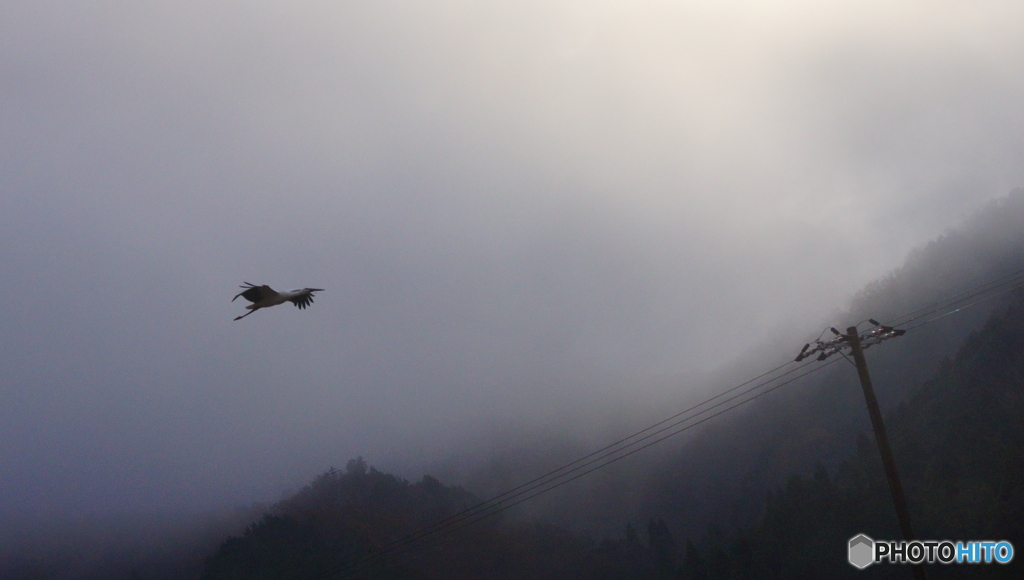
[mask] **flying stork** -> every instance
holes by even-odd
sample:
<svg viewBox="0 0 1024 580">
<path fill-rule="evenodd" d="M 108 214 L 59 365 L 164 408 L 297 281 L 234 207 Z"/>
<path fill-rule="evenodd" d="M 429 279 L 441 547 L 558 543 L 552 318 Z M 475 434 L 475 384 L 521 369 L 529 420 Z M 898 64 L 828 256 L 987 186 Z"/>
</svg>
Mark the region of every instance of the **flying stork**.
<svg viewBox="0 0 1024 580">
<path fill-rule="evenodd" d="M 240 296 L 253 303 L 245 307 L 249 312 L 234 319 L 236 321 L 249 315 L 261 308 L 265 308 L 281 304 L 288 300 L 301 310 L 313 303 L 313 293 L 324 289 L 312 288 L 303 288 L 278 293 L 267 285 L 257 286 L 245 281 L 245 285 L 239 287 L 246 288 L 233 298 L 232 303 Z"/>
</svg>

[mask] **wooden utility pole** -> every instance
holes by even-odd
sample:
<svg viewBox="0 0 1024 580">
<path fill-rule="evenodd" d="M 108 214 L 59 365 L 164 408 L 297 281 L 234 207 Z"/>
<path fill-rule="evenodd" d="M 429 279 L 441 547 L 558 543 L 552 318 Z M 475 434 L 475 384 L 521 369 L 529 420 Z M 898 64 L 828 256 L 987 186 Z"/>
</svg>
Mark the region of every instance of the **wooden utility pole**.
<svg viewBox="0 0 1024 580">
<path fill-rule="evenodd" d="M 847 328 L 847 334 L 843 337 L 850 346 L 860 380 L 891 494 L 895 505 L 900 527 L 904 538 L 908 543 L 916 539 L 912 528 L 909 510 L 885 428 L 883 420 L 871 381 L 857 329 L 854 325 Z M 912 564 L 913 573 L 916 580 L 927 580 L 923 564 Z"/>
</svg>

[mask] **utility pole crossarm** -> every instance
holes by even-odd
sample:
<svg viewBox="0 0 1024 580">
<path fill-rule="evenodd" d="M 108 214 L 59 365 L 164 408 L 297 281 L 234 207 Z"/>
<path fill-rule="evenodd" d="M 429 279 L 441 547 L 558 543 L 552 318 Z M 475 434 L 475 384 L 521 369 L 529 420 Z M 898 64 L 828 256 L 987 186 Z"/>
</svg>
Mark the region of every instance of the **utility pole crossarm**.
<svg viewBox="0 0 1024 580">
<path fill-rule="evenodd" d="M 858 337 L 862 350 L 888 339 L 903 336 L 906 331 L 882 324 L 872 319 L 868 320 L 876 327 L 866 332 L 863 336 L 859 336 L 855 327 L 848 328 L 848 335 L 843 334 L 833 327 L 828 329 L 837 337 L 825 342 L 819 338 L 812 343 L 806 343 L 794 361 L 799 362 L 818 352 L 817 360 L 822 361 L 834 354 L 840 353 L 843 349 L 850 347 L 849 334 L 852 328 L 852 336 Z"/>
</svg>

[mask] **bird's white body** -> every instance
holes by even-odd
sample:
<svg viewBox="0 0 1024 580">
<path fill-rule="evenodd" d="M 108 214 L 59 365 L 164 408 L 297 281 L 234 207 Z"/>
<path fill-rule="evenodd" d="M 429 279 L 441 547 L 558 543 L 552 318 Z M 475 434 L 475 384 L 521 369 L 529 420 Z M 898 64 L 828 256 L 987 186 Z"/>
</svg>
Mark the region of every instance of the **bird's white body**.
<svg viewBox="0 0 1024 580">
<path fill-rule="evenodd" d="M 245 308 L 252 310 L 273 306 L 281 304 L 302 294 L 303 290 L 299 289 L 285 292 L 280 292 L 266 293 L 266 295 L 257 302 L 246 306 Z"/>
<path fill-rule="evenodd" d="M 251 311 L 234 319 L 237 320 L 246 316 L 259 309 L 278 305 L 291 300 L 299 309 L 304 309 L 313 302 L 314 292 L 324 290 L 317 288 L 309 288 L 295 289 L 284 292 L 278 292 L 266 285 L 257 286 L 247 282 L 242 287 L 244 291 L 236 295 L 232 300 L 242 297 L 253 303 L 244 308 Z"/>
</svg>

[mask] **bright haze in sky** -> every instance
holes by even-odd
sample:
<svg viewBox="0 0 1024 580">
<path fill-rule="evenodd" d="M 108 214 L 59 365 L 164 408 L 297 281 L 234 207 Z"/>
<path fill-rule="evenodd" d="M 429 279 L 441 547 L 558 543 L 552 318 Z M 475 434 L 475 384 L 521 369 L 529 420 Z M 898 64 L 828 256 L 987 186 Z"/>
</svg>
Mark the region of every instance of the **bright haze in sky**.
<svg viewBox="0 0 1024 580">
<path fill-rule="evenodd" d="M 5 2 L 0 20 L 0 276 L 7 294 L 0 315 L 0 521 L 6 515 L 200 509 L 269 499 L 358 454 L 379 467 L 401 469 L 409 457 L 442 459 L 469 438 L 508 426 L 575 421 L 582 409 L 613 409 L 624 401 L 672 400 L 672 391 L 700 388 L 675 378 L 713 371 L 779 331 L 810 332 L 864 284 L 899 264 L 909 249 L 935 237 L 985 203 L 1024 183 L 1024 5 L 1018 2 L 500 1 L 247 2 Z M 243 281 L 285 288 L 324 288 L 307 311 L 286 304 L 233 322 L 244 304 L 229 301 Z"/>
</svg>

